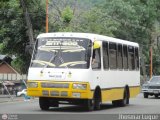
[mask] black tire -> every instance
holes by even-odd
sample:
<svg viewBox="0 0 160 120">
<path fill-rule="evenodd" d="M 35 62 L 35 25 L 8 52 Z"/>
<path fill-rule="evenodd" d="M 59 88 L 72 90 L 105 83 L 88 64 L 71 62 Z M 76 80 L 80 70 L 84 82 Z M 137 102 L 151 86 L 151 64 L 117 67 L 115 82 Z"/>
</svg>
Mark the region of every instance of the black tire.
<svg viewBox="0 0 160 120">
<path fill-rule="evenodd" d="M 96 99 L 95 100 L 94 109 L 96 110 L 100 110 L 101 108 L 101 102 L 100 98 Z"/>
<path fill-rule="evenodd" d="M 119 100 L 114 100 L 113 102 L 112 100 L 112 105 L 116 107 L 119 106 Z"/>
<path fill-rule="evenodd" d="M 100 87 L 97 87 L 94 93 L 94 110 L 100 110 L 101 108 L 101 101 L 102 103 L 101 98 L 101 91 Z"/>
<path fill-rule="evenodd" d="M 127 89 L 125 89 L 124 94 L 124 96 L 122 100 L 119 100 L 119 103 L 118 103 L 120 107 L 123 107 L 127 105 L 128 103 L 129 105 L 129 93 Z"/>
<path fill-rule="evenodd" d="M 129 94 L 129 90 L 126 89 L 125 92 L 126 92 L 125 95 L 126 93 L 125 97 L 126 95 L 125 101 L 125 105 L 128 105 L 129 103 L 129 99 L 130 95 Z"/>
<path fill-rule="evenodd" d="M 86 103 L 87 105 L 86 104 L 87 110 L 88 111 L 93 111 L 94 109 L 94 99 L 90 99 L 86 101 Z"/>
<path fill-rule="evenodd" d="M 59 102 L 57 101 L 50 101 L 50 107 L 59 107 Z"/>
<path fill-rule="evenodd" d="M 158 98 L 158 95 L 156 93 L 155 98 Z"/>
<path fill-rule="evenodd" d="M 148 93 L 145 93 L 143 94 L 144 98 L 148 98 Z"/>
<path fill-rule="evenodd" d="M 48 110 L 50 106 L 50 104 L 48 98 L 42 97 L 40 97 L 39 100 L 39 105 L 42 111 L 43 110 Z"/>
</svg>

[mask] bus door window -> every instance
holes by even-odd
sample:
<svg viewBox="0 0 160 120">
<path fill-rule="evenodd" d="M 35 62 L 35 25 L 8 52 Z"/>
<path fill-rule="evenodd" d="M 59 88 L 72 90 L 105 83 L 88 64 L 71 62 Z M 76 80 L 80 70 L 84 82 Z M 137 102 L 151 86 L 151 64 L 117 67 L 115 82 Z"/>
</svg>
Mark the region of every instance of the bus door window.
<svg viewBox="0 0 160 120">
<path fill-rule="evenodd" d="M 101 67 L 101 59 L 100 48 L 95 49 L 93 50 L 92 59 L 92 69 L 100 69 Z"/>
</svg>

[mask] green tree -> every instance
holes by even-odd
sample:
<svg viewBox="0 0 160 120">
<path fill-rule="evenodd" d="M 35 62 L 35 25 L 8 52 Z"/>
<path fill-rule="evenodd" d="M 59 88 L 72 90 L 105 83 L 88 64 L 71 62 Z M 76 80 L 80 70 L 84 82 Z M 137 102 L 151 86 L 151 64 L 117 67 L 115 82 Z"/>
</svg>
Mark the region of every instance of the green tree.
<svg viewBox="0 0 160 120">
<path fill-rule="evenodd" d="M 156 26 L 157 26 L 157 22 L 159 22 L 159 18 L 160 18 L 159 14 L 160 10 L 160 1 L 156 0 L 135 0 L 131 1 L 123 0 L 113 1 L 107 0 L 103 7 L 102 6 L 103 11 L 106 11 L 106 14 L 103 15 L 107 18 L 108 17 L 109 17 L 116 21 L 120 24 L 114 32 L 113 30 L 113 33 L 116 37 L 124 39 L 131 41 L 138 42 L 140 45 L 140 47 L 143 47 L 142 53 L 144 54 L 145 58 L 145 63 L 148 64 L 149 62 L 149 49 L 151 44 L 155 43 L 155 41 L 156 37 L 160 34 L 159 31 Z M 156 69 L 160 69 L 160 66 L 154 66 L 153 68 L 155 72 L 155 74 L 160 74 Z M 155 46 L 154 48 L 156 52 L 157 47 Z"/>
<path fill-rule="evenodd" d="M 31 56 L 27 53 L 26 54 L 25 48 L 28 43 L 29 43 L 28 30 L 27 26 L 26 28 L 26 23 L 24 17 L 23 11 L 21 6 L 20 1 L 14 0 L 11 0 L 7 1 L 0 1 L 0 27 L 0 51 L 1 53 L 11 55 L 15 55 L 16 57 L 12 63 L 13 67 L 19 71 L 21 73 L 26 73 L 29 65 L 30 59 Z M 30 13 L 31 18 L 31 22 L 33 26 L 34 32 L 35 38 L 36 36 L 36 35 L 43 31 L 44 31 L 44 25 L 45 21 L 44 16 L 45 16 L 44 7 L 40 0 L 36 0 L 36 1 L 29 2 L 29 1 L 26 3 Z"/>
</svg>

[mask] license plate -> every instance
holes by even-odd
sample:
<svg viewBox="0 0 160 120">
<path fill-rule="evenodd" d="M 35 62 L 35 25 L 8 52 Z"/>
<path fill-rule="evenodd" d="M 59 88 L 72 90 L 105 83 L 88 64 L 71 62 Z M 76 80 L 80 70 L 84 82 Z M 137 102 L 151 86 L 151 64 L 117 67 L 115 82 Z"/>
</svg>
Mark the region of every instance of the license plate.
<svg viewBox="0 0 160 120">
<path fill-rule="evenodd" d="M 55 80 L 61 80 L 65 79 L 66 75 L 65 73 L 52 73 L 48 76 Z"/>
</svg>

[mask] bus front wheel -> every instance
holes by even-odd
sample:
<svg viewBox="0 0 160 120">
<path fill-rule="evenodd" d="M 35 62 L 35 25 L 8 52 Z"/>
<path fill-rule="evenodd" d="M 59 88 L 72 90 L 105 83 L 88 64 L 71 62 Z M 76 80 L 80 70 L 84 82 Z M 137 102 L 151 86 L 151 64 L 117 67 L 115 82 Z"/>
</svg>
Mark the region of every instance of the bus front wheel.
<svg viewBox="0 0 160 120">
<path fill-rule="evenodd" d="M 49 106 L 49 102 L 48 98 L 42 97 L 40 97 L 39 100 L 39 105 L 42 111 L 43 110 L 48 110 L 50 105 Z"/>
<path fill-rule="evenodd" d="M 96 110 L 100 110 L 101 108 L 101 101 L 100 94 L 97 94 L 94 98 L 94 109 Z"/>
<path fill-rule="evenodd" d="M 94 100 L 92 99 L 90 99 L 86 101 L 87 106 L 86 104 L 86 106 L 88 111 L 93 111 L 94 109 Z"/>
</svg>

